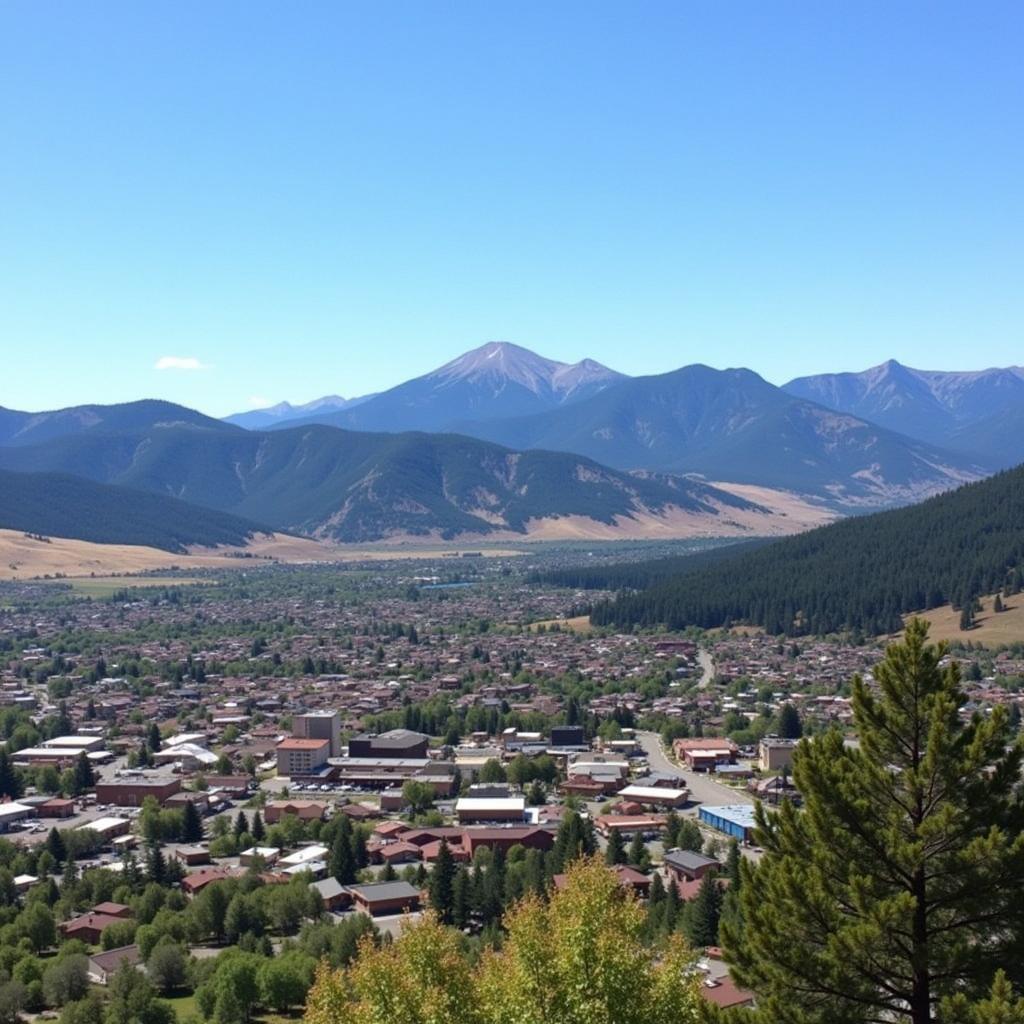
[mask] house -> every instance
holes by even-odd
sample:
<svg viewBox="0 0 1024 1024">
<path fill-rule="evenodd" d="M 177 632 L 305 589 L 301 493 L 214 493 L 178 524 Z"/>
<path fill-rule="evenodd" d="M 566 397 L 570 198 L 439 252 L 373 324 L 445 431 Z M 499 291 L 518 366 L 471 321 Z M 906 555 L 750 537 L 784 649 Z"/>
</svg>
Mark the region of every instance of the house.
<svg viewBox="0 0 1024 1024">
<path fill-rule="evenodd" d="M 93 907 L 91 912 L 97 914 L 104 914 L 122 919 L 132 918 L 133 914 L 131 907 L 118 903 L 107 901 L 100 903 Z"/>
<path fill-rule="evenodd" d="M 103 930 L 111 925 L 122 923 L 123 918 L 100 913 L 88 913 L 71 919 L 60 924 L 59 931 L 65 939 L 79 938 L 90 945 L 96 945 L 100 943 Z"/>
<path fill-rule="evenodd" d="M 343 886 L 334 878 L 326 878 L 311 884 L 311 888 L 320 894 L 325 910 L 331 912 L 341 910 L 351 905 L 352 897 L 347 888 Z"/>
<path fill-rule="evenodd" d="M 136 967 L 141 963 L 141 954 L 138 946 L 133 944 L 93 954 L 88 957 L 88 964 L 87 973 L 90 981 L 96 984 L 105 986 L 125 962 Z"/>
<path fill-rule="evenodd" d="M 304 822 L 325 819 L 329 807 L 325 802 L 306 800 L 288 799 L 269 801 L 264 808 L 264 819 L 267 824 L 277 823 L 285 815 L 291 815 Z"/>
<path fill-rule="evenodd" d="M 721 866 L 718 860 L 692 851 L 676 849 L 664 853 L 663 862 L 670 875 L 675 879 L 693 881 L 701 879 L 710 871 L 719 869 Z"/>
<path fill-rule="evenodd" d="M 755 997 L 753 993 L 740 988 L 729 975 L 716 979 L 708 978 L 704 980 L 700 989 L 702 996 L 710 1002 L 723 1009 L 741 1007 L 753 1007 L 755 1003 Z"/>
<path fill-rule="evenodd" d="M 372 916 L 419 910 L 421 895 L 420 891 L 405 881 L 392 881 L 349 886 L 348 890 L 352 897 L 356 909 Z"/>
<path fill-rule="evenodd" d="M 611 869 L 616 875 L 620 885 L 640 898 L 648 898 L 652 879 L 627 865 L 617 865 Z M 561 889 L 566 885 L 567 874 L 555 874 L 552 879 L 553 884 L 556 889 Z"/>
<path fill-rule="evenodd" d="M 243 873 L 236 869 L 220 867 L 202 868 L 196 872 L 189 874 L 182 880 L 181 885 L 187 895 L 194 896 L 209 884 L 238 876 Z"/>
</svg>

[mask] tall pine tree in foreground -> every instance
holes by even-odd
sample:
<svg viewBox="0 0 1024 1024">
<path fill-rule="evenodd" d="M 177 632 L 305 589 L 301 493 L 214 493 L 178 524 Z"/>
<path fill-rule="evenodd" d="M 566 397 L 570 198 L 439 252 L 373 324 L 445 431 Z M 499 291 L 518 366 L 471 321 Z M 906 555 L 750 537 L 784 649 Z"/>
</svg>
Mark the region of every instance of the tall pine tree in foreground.
<svg viewBox="0 0 1024 1024">
<path fill-rule="evenodd" d="M 861 1024 L 868 1021 L 919 1024 L 967 1017 L 964 1001 L 985 1000 L 998 968 L 1004 968 L 1016 986 L 1023 978 L 1024 806 L 1017 791 L 1022 763 L 1022 745 L 1011 742 L 1007 713 L 1001 708 L 964 724 L 957 711 L 964 701 L 956 664 L 940 665 L 946 648 L 927 644 L 927 625 L 917 619 L 908 626 L 904 642 L 890 646 L 875 673 L 877 688 L 855 678 L 852 703 L 860 748 L 848 748 L 837 731 L 802 743 L 794 758 L 794 778 L 806 805 L 799 813 L 787 801 L 775 815 L 758 808 L 759 840 L 765 852 L 759 866 L 742 865 L 742 923 L 723 922 L 724 946 L 738 983 L 759 993 L 760 1018 L 773 1024 Z"/>
</svg>

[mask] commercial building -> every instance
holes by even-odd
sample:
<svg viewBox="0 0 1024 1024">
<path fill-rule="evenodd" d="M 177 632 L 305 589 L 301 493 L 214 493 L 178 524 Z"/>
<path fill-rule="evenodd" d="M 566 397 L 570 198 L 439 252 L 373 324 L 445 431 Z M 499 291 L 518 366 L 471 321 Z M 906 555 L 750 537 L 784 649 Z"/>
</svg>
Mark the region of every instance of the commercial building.
<svg viewBox="0 0 1024 1024">
<path fill-rule="evenodd" d="M 461 824 L 492 822 L 523 822 L 525 817 L 525 801 L 523 797 L 461 797 L 456 804 L 456 815 Z"/>
<path fill-rule="evenodd" d="M 140 778 L 97 783 L 95 789 L 97 803 L 123 807 L 140 807 L 148 796 L 154 797 L 161 806 L 171 796 L 181 791 L 181 782 L 179 778 L 169 777 L 159 778 Z"/>
<path fill-rule="evenodd" d="M 348 747 L 348 754 L 350 758 L 403 759 L 426 759 L 429 739 L 426 735 L 405 729 L 395 729 L 378 735 L 365 733 L 350 739 Z"/>
<path fill-rule="evenodd" d="M 688 767 L 695 771 L 711 771 L 717 765 L 735 763 L 738 752 L 737 745 L 727 738 L 689 738 L 675 740 L 673 747 L 677 757 L 686 763 Z"/>
<path fill-rule="evenodd" d="M 95 832 L 103 841 L 109 842 L 116 838 L 127 834 L 130 830 L 131 823 L 129 819 L 111 816 L 98 818 L 79 827 L 79 830 L 87 830 Z"/>
<path fill-rule="evenodd" d="M 668 872 L 678 880 L 695 881 L 703 878 L 705 874 L 713 870 L 717 870 L 721 866 L 718 860 L 692 851 L 676 849 L 664 853 L 663 862 Z"/>
<path fill-rule="evenodd" d="M 292 734 L 293 738 L 328 740 L 329 744 L 329 757 L 339 757 L 342 751 L 341 736 L 341 719 L 338 711 L 317 711 L 294 716 L 292 726 Z"/>
<path fill-rule="evenodd" d="M 750 842 L 755 825 L 753 804 L 739 804 L 738 805 L 700 806 L 699 811 L 699 818 L 701 822 L 741 842 Z"/>
<path fill-rule="evenodd" d="M 285 815 L 291 815 L 305 822 L 324 819 L 327 815 L 328 805 L 322 802 L 296 799 L 269 801 L 264 808 L 264 819 L 267 824 L 275 824 Z"/>
<path fill-rule="evenodd" d="M 644 806 L 672 808 L 678 808 L 684 806 L 688 799 L 688 790 L 684 788 L 671 788 L 656 786 L 643 786 L 634 784 L 626 787 L 619 791 L 619 796 L 626 800 L 633 801 Z"/>
<path fill-rule="evenodd" d="M 553 726 L 551 730 L 550 743 L 552 747 L 563 748 L 588 748 L 583 726 Z"/>
<path fill-rule="evenodd" d="M 27 819 L 36 817 L 36 809 L 29 805 L 14 801 L 0 804 L 0 832 L 6 832 L 10 827 Z"/>
<path fill-rule="evenodd" d="M 321 769 L 327 764 L 330 748 L 330 741 L 326 739 L 299 738 L 291 737 L 283 740 L 276 746 L 277 760 L 277 771 L 280 776 L 292 777 L 308 775 Z"/>
<path fill-rule="evenodd" d="M 758 766 L 761 771 L 780 771 L 792 765 L 793 756 L 798 740 L 778 737 L 765 737 L 760 740 L 758 748 Z"/>
</svg>

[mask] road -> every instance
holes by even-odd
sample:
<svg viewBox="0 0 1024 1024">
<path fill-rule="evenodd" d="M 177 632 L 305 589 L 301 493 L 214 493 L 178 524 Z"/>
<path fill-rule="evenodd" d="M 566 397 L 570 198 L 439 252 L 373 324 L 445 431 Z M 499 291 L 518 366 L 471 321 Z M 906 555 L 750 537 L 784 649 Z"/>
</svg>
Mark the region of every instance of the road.
<svg viewBox="0 0 1024 1024">
<path fill-rule="evenodd" d="M 689 771 L 669 759 L 664 749 L 659 734 L 652 732 L 637 731 L 636 735 L 647 756 L 651 772 L 664 772 L 682 776 L 685 780 L 690 793 L 691 802 L 682 813 L 696 815 L 698 804 L 753 804 L 754 800 L 745 790 L 734 788 L 718 782 L 708 774 Z"/>
<path fill-rule="evenodd" d="M 713 679 L 715 675 L 715 667 L 713 659 L 709 651 L 703 648 L 699 648 L 697 657 L 701 670 L 701 675 L 698 685 L 698 689 L 702 690 L 706 689 Z"/>
</svg>

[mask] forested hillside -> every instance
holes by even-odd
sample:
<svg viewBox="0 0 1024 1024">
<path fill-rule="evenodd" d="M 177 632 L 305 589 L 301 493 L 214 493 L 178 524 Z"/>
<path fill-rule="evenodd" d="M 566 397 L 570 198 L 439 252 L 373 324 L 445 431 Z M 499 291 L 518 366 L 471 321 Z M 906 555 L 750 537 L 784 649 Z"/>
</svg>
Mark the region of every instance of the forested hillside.
<svg viewBox="0 0 1024 1024">
<path fill-rule="evenodd" d="M 596 606 L 591 614 L 596 624 L 713 628 L 736 623 L 758 624 L 773 633 L 816 634 L 850 629 L 876 634 L 899 630 L 903 614 L 951 603 L 958 606 L 1004 587 L 1019 590 L 1024 562 L 1024 466 L 911 507 L 839 522 L 750 551 L 747 545 L 719 552 L 718 564 L 690 560 L 667 580 L 658 564 L 626 569 L 617 577 L 633 587 L 648 580 L 647 589 Z M 616 573 L 603 569 L 562 581 L 569 585 L 603 587 L 615 585 Z"/>
<path fill-rule="evenodd" d="M 22 473 L 0 470 L 0 527 L 36 534 L 102 543 L 144 545 L 178 553 L 190 546 L 241 545 L 255 533 L 267 529 L 244 519 L 168 497 L 94 482 L 69 475 L 50 473 Z"/>
</svg>

